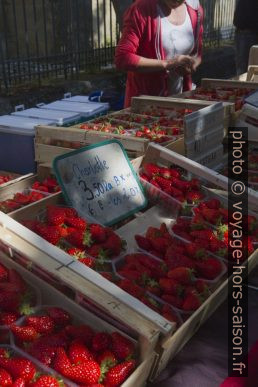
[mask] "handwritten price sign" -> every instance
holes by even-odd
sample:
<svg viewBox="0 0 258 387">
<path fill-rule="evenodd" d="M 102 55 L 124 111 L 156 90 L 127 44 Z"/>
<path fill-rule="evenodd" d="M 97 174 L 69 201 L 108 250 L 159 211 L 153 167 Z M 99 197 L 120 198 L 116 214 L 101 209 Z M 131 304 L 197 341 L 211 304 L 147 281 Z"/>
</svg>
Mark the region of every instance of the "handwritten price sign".
<svg viewBox="0 0 258 387">
<path fill-rule="evenodd" d="M 139 181 L 122 145 L 116 140 L 110 140 L 86 147 L 57 157 L 54 161 L 54 168 L 57 178 L 68 203 L 76 209 L 81 216 L 94 218 L 100 223 L 106 225 L 111 225 L 129 216 L 145 207 L 147 203 L 146 199 Z"/>
</svg>

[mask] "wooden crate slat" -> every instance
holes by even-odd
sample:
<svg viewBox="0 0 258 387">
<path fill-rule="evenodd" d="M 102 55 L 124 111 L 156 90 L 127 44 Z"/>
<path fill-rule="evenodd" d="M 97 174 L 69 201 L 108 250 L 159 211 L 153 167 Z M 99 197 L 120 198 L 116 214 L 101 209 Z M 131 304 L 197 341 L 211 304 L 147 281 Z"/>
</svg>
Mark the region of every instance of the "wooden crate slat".
<svg viewBox="0 0 258 387">
<path fill-rule="evenodd" d="M 217 79 L 203 78 L 201 82 L 201 86 L 204 87 L 208 88 L 213 87 L 226 87 L 245 88 L 258 89 L 258 83 L 254 82 L 241 81 L 229 79 L 230 80 Z"/>
<path fill-rule="evenodd" d="M 73 151 L 74 149 L 69 148 L 65 148 L 54 146 L 43 144 L 37 144 L 36 142 L 35 147 L 35 161 L 39 163 L 43 163 L 52 162 L 54 158 L 60 155 Z"/>
</svg>

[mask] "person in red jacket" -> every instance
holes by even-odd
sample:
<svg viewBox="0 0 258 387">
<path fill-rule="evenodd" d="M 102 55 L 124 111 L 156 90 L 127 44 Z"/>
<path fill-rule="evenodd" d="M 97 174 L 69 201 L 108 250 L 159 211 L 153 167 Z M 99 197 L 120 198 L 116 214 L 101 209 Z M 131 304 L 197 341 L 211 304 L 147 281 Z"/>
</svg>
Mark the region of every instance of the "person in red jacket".
<svg viewBox="0 0 258 387">
<path fill-rule="evenodd" d="M 132 97 L 142 95 L 165 96 L 179 93 L 183 91 L 192 89 L 191 73 L 201 64 L 203 25 L 203 10 L 198 0 L 136 0 L 126 12 L 124 17 L 123 32 L 115 53 L 115 63 L 118 70 L 128 71 L 125 101 L 125 108 L 130 106 Z"/>
</svg>

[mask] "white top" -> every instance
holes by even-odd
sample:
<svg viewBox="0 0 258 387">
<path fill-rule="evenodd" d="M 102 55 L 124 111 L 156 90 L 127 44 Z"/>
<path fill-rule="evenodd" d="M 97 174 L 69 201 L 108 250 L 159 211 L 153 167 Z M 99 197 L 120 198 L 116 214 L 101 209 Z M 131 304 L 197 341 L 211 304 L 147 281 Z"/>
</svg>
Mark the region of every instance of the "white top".
<svg viewBox="0 0 258 387">
<path fill-rule="evenodd" d="M 164 14 L 160 7 L 158 5 L 158 10 L 161 20 L 161 36 L 163 48 L 165 53 L 166 59 L 170 59 L 174 58 L 179 55 L 190 55 L 194 48 L 195 43 L 193 30 L 191 20 L 185 4 L 184 6 L 186 15 L 184 23 L 180 25 L 176 25 L 172 24 Z M 170 94 L 174 94 L 181 93 L 183 84 L 183 78 L 174 73 L 173 75 L 171 72 L 170 79 L 171 77 L 170 88 Z"/>
</svg>

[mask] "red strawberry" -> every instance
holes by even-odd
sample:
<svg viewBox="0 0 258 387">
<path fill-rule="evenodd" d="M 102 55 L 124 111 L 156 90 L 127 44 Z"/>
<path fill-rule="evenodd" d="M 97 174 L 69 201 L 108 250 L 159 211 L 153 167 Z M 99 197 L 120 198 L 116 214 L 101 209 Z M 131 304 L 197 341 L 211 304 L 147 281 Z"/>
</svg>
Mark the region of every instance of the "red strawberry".
<svg viewBox="0 0 258 387">
<path fill-rule="evenodd" d="M 156 165 L 152 163 L 146 163 L 143 167 L 144 171 L 147 176 L 152 177 L 158 174 L 159 174 L 160 170 L 160 168 Z"/>
<path fill-rule="evenodd" d="M 169 321 L 173 322 L 178 323 L 178 318 L 174 311 L 172 309 L 169 305 L 165 304 L 162 309 L 162 316 L 168 320 Z"/>
<path fill-rule="evenodd" d="M 170 246 L 171 242 L 167 238 L 161 237 L 157 237 L 159 238 L 151 239 L 150 240 L 151 245 L 154 250 L 162 253 L 165 254 L 168 247 Z"/>
<path fill-rule="evenodd" d="M 197 292 L 193 291 L 188 294 L 184 300 L 182 307 L 183 310 L 188 311 L 192 311 L 198 309 L 201 305 L 201 299 Z"/>
<path fill-rule="evenodd" d="M 27 382 L 29 382 L 35 377 L 36 373 L 36 369 L 32 362 L 29 360 L 20 357 L 12 358 L 6 358 L 0 357 L 0 366 L 1 366 L 7 371 L 11 374 L 14 379 L 21 378 L 22 378 Z"/>
<path fill-rule="evenodd" d="M 49 334 L 53 332 L 55 327 L 55 324 L 53 319 L 49 316 L 29 316 L 31 317 L 26 317 L 25 322 L 25 324 L 34 328 L 35 328 L 36 331 L 41 334 Z"/>
<path fill-rule="evenodd" d="M 196 204 L 196 203 L 198 204 L 204 197 L 204 196 L 201 192 L 197 190 L 198 191 L 190 191 L 186 193 L 186 199 L 188 203 L 192 204 Z"/>
<path fill-rule="evenodd" d="M 117 284 L 119 287 L 134 297 L 138 299 L 140 299 L 144 294 L 145 293 L 143 289 L 137 285 L 136 285 L 131 281 L 127 279 L 121 279 Z"/>
<path fill-rule="evenodd" d="M 37 230 L 36 230 L 39 235 L 50 243 L 54 245 L 55 245 L 59 242 L 61 235 L 60 237 L 60 232 L 58 227 L 56 226 L 50 226 L 45 224 L 41 224 L 37 226 Z"/>
<path fill-rule="evenodd" d="M 124 360 L 130 356 L 132 356 L 134 351 L 134 345 L 130 340 L 123 336 L 118 332 L 114 332 L 111 334 L 112 340 L 111 348 L 115 355 L 119 360 Z"/>
<path fill-rule="evenodd" d="M 17 319 L 21 316 L 17 313 L 13 312 L 1 312 L 0 315 L 0 325 L 4 325 L 9 326 L 13 324 L 13 323 L 17 321 Z"/>
<path fill-rule="evenodd" d="M 161 309 L 161 306 L 157 301 L 145 294 L 145 295 L 140 298 L 140 301 L 144 304 L 150 308 L 154 311 L 158 313 L 160 313 Z"/>
<path fill-rule="evenodd" d="M 89 247 L 92 245 L 92 241 L 89 233 L 79 229 L 75 231 L 68 235 L 67 240 L 70 244 L 81 249 L 84 249 L 85 247 Z"/>
<path fill-rule="evenodd" d="M 67 217 L 65 221 L 66 225 L 68 225 L 68 226 L 76 229 L 85 231 L 87 226 L 87 222 L 83 219 L 79 217 Z"/>
<path fill-rule="evenodd" d="M 12 387 L 26 387 L 26 383 L 24 379 L 25 378 L 17 378 L 12 385 Z"/>
<path fill-rule="evenodd" d="M 102 352 L 101 353 L 97 358 L 97 361 L 100 365 L 102 370 L 105 366 L 105 370 L 110 368 L 117 364 L 117 360 L 114 354 L 109 350 L 104 350 L 106 351 Z"/>
<path fill-rule="evenodd" d="M 178 267 L 168 272 L 168 278 L 173 279 L 184 285 L 187 285 L 193 283 L 194 279 L 193 270 L 186 267 Z"/>
<path fill-rule="evenodd" d="M 195 258 L 195 259 L 199 259 L 205 257 L 206 255 L 206 250 L 201 246 L 196 243 L 190 243 L 185 245 L 186 250 L 189 256 Z"/>
<path fill-rule="evenodd" d="M 52 318 L 57 326 L 64 326 L 70 323 L 71 322 L 71 318 L 70 314 L 61 308 L 57 307 L 48 307 L 47 310 L 48 315 Z"/>
<path fill-rule="evenodd" d="M 68 248 L 67 251 L 68 254 L 73 256 L 78 259 L 81 258 L 85 258 L 87 256 L 85 250 L 78 248 Z"/>
<path fill-rule="evenodd" d="M 173 168 L 174 169 L 170 168 L 160 168 L 160 172 L 159 172 L 162 177 L 167 179 L 171 179 L 172 177 L 177 178 L 181 177 L 180 176 L 180 172 L 177 169 Z"/>
<path fill-rule="evenodd" d="M 72 365 L 64 349 L 65 348 L 60 347 L 58 348 L 57 348 L 55 357 L 53 361 L 53 368 L 58 372 L 66 376 L 65 374 L 66 372 L 71 366 Z"/>
<path fill-rule="evenodd" d="M 163 236 L 162 235 L 162 231 L 160 229 L 150 226 L 147 230 L 145 235 L 147 239 L 151 239 L 155 238 Z"/>
<path fill-rule="evenodd" d="M 41 341 L 37 341 L 33 343 L 32 344 L 27 351 L 32 356 L 38 360 L 42 363 L 47 366 L 51 366 L 53 360 L 56 354 L 56 350 L 55 347 L 52 347 L 44 345 Z"/>
<path fill-rule="evenodd" d="M 47 221 L 49 225 L 55 226 L 63 224 L 65 220 L 66 215 L 64 209 L 60 208 L 62 207 L 52 206 L 47 206 L 47 212 L 46 217 L 47 215 Z"/>
<path fill-rule="evenodd" d="M 12 284 L 15 291 L 20 292 L 25 292 L 27 288 L 27 286 L 24 280 L 20 274 L 19 272 L 18 272 L 14 269 L 9 269 L 8 278 L 9 283 Z"/>
<path fill-rule="evenodd" d="M 135 362 L 134 360 L 131 360 L 124 362 L 111 368 L 106 375 L 105 380 L 105 385 L 109 386 L 110 387 L 117 387 L 121 385 L 128 377 L 135 367 Z"/>
<path fill-rule="evenodd" d="M 172 183 L 171 181 L 159 176 L 157 176 L 156 175 L 155 180 L 161 188 L 162 190 L 166 190 L 171 188 Z"/>
<path fill-rule="evenodd" d="M 95 267 L 95 261 L 94 259 L 89 257 L 84 257 L 86 258 L 81 258 L 77 260 L 83 264 L 88 267 L 93 268 Z"/>
<path fill-rule="evenodd" d="M 106 238 L 106 232 L 104 227 L 98 224 L 90 224 L 89 229 L 90 235 L 91 233 L 91 238 L 97 243 L 101 243 L 105 242 Z"/>
<path fill-rule="evenodd" d="M 206 300 L 210 294 L 209 286 L 208 285 L 204 280 L 198 279 L 195 283 L 195 288 L 199 294 L 205 298 Z"/>
<path fill-rule="evenodd" d="M 146 174 L 142 173 L 140 173 L 140 177 L 144 180 L 148 182 L 149 182 L 149 178 Z"/>
<path fill-rule="evenodd" d="M 83 343 L 81 340 L 77 339 L 73 341 L 72 341 L 69 347 L 68 354 L 71 363 L 76 364 L 87 361 L 91 360 L 95 360 L 94 359 L 93 355 Z"/>
<path fill-rule="evenodd" d="M 81 339 L 85 344 L 87 346 L 91 347 L 92 340 L 94 336 L 94 334 L 93 329 L 86 325 L 72 326 L 74 325 L 67 325 L 65 328 L 65 333 L 69 336 L 74 339 Z"/>
<path fill-rule="evenodd" d="M 117 234 L 113 232 L 111 235 L 109 235 L 107 239 L 102 245 L 103 248 L 108 251 L 108 252 L 111 257 L 115 257 L 119 255 L 124 248 L 125 246 L 125 241 L 121 240 L 121 239 Z"/>
<path fill-rule="evenodd" d="M 181 295 L 183 290 L 183 288 L 176 280 L 168 278 L 162 278 L 159 280 L 159 284 L 164 294 L 165 293 L 171 295 Z"/>
<path fill-rule="evenodd" d="M 148 279 L 146 282 L 145 286 L 145 290 L 157 296 L 160 296 L 161 292 L 161 290 L 158 282 L 153 279 Z"/>
<path fill-rule="evenodd" d="M 0 368 L 0 386 L 3 387 L 8 386 L 12 386 L 13 384 L 11 375 L 4 369 L 2 368 Z"/>
<path fill-rule="evenodd" d="M 81 383 L 91 385 L 97 383 L 101 375 L 101 372 L 100 367 L 98 363 L 94 361 L 88 361 L 80 364 L 78 364 L 66 369 L 63 373 L 64 376 L 68 378 L 77 383 Z"/>
<path fill-rule="evenodd" d="M 149 182 L 149 183 L 160 190 L 161 188 L 157 181 L 155 179 L 151 179 Z"/>
<path fill-rule="evenodd" d="M 163 294 L 161 297 L 163 301 L 168 302 L 166 303 L 170 304 L 175 307 L 180 309 L 182 308 L 183 300 L 182 296 L 181 295 Z"/>
<path fill-rule="evenodd" d="M 94 352 L 98 352 L 103 351 L 109 348 L 111 343 L 111 337 L 108 333 L 104 332 L 100 332 L 95 334 L 92 341 L 92 348 Z"/>
<path fill-rule="evenodd" d="M 29 195 L 21 193 L 16 193 L 13 198 L 13 200 L 20 204 L 25 205 L 29 204 L 31 202 L 30 197 Z"/>
<path fill-rule="evenodd" d="M 0 282 L 6 281 L 8 277 L 8 271 L 1 263 L 0 265 Z"/>
<path fill-rule="evenodd" d="M 196 264 L 196 269 L 199 276 L 206 279 L 211 280 L 213 280 L 219 276 L 222 270 L 222 266 L 221 262 L 217 259 L 212 257 L 208 257 L 208 258 L 202 261 L 198 261 Z"/>
<path fill-rule="evenodd" d="M 212 209 L 216 209 L 218 210 L 221 206 L 220 200 L 216 199 L 211 199 L 207 201 L 206 200 L 205 204 L 208 208 Z"/>
<path fill-rule="evenodd" d="M 36 340 L 37 339 L 39 335 L 35 328 L 31 326 L 17 326 L 13 325 L 11 328 L 11 330 L 14 335 L 19 341 L 26 342 L 32 342 Z"/>
<path fill-rule="evenodd" d="M 31 387 L 60 387 L 60 383 L 59 382 L 55 377 L 48 375 L 41 375 L 35 382 L 31 384 Z"/>
<path fill-rule="evenodd" d="M 37 226 L 41 225 L 40 224 L 40 222 L 36 220 L 24 220 L 20 223 L 22 224 L 29 229 L 35 232 L 37 232 Z"/>
<path fill-rule="evenodd" d="M 135 239 L 139 247 L 143 249 L 143 250 L 150 251 L 152 249 L 152 245 L 150 241 L 146 238 L 140 235 L 135 235 Z"/>
</svg>

